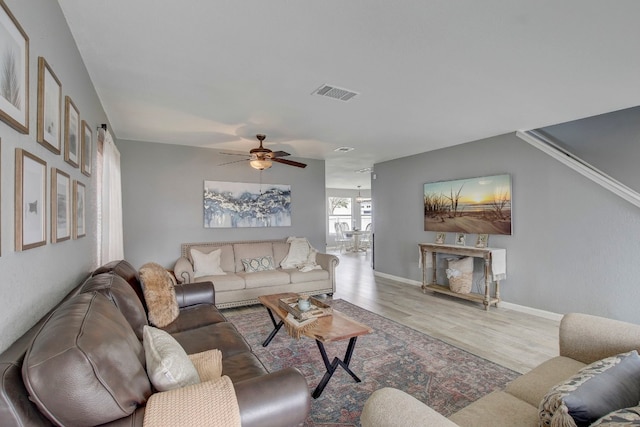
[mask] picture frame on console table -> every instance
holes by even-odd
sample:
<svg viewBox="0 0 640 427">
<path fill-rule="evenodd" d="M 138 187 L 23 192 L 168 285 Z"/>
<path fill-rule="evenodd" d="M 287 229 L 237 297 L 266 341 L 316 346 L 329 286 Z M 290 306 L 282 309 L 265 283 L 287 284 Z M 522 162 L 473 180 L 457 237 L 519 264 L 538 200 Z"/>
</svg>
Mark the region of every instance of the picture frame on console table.
<svg viewBox="0 0 640 427">
<path fill-rule="evenodd" d="M 446 233 L 442 232 L 437 232 L 439 233 L 436 233 L 435 243 L 438 244 L 445 244 L 446 240 Z"/>
<path fill-rule="evenodd" d="M 0 75 L 0 85 L 3 89 L 0 93 L 0 118 L 16 130 L 24 134 L 29 134 L 29 38 L 4 2 L 0 0 L 0 67 L 3 71 Z"/>
<path fill-rule="evenodd" d="M 46 241 L 46 197 L 47 179 L 46 175 L 47 165 L 45 161 L 24 150 L 17 148 L 15 162 L 15 251 L 21 251 L 45 245 Z"/>
<path fill-rule="evenodd" d="M 466 237 L 464 233 L 456 233 L 455 236 L 455 244 L 457 245 L 464 246 L 466 242 Z"/>
<path fill-rule="evenodd" d="M 489 234 L 478 234 L 475 246 L 477 248 L 484 248 L 488 247 Z"/>
</svg>

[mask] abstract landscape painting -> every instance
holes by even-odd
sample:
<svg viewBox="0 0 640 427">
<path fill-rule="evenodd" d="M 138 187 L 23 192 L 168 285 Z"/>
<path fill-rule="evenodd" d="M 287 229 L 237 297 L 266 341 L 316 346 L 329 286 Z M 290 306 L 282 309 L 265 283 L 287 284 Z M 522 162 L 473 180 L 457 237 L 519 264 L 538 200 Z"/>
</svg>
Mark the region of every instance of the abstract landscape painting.
<svg viewBox="0 0 640 427">
<path fill-rule="evenodd" d="M 424 231 L 437 231 L 467 233 L 512 235 L 511 212 L 511 177 L 507 174 L 499 175 L 430 183 L 424 184 Z"/>
<path fill-rule="evenodd" d="M 203 203 L 205 228 L 271 227 L 291 226 L 291 190 L 290 185 L 244 183 L 212 181 L 204 181 L 204 192 Z"/>
</svg>

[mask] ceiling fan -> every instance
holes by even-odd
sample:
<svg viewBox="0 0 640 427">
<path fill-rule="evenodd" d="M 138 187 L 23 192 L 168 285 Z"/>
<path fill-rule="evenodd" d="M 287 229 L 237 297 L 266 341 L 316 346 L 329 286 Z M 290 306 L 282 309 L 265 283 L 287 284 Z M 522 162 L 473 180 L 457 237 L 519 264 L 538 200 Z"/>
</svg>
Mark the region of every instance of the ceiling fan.
<svg viewBox="0 0 640 427">
<path fill-rule="evenodd" d="M 223 165 L 245 161 L 249 161 L 251 167 L 258 170 L 262 170 L 270 168 L 272 166 L 272 162 L 275 162 L 287 165 L 303 168 L 307 166 L 306 164 L 282 158 L 290 155 L 289 153 L 282 151 L 273 151 L 267 148 L 263 147 L 263 142 L 267 136 L 263 134 L 257 134 L 256 137 L 260 143 L 259 147 L 254 148 L 249 151 L 249 158 L 237 161 L 221 164 Z M 221 152 L 221 154 L 236 155 L 241 155 L 246 156 L 246 153 L 230 152 Z"/>
</svg>

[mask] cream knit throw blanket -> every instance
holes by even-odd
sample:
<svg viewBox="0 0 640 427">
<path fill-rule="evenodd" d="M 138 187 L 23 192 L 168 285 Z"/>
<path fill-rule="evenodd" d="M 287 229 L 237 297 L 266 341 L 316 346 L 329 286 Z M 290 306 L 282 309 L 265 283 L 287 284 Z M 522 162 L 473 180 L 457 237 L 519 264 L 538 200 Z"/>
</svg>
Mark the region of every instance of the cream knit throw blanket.
<svg viewBox="0 0 640 427">
<path fill-rule="evenodd" d="M 169 426 L 212 427 L 241 427 L 239 408 L 232 382 L 227 375 L 220 378 L 168 391 L 153 394 L 149 399 L 146 406 L 143 427 Z"/>
</svg>

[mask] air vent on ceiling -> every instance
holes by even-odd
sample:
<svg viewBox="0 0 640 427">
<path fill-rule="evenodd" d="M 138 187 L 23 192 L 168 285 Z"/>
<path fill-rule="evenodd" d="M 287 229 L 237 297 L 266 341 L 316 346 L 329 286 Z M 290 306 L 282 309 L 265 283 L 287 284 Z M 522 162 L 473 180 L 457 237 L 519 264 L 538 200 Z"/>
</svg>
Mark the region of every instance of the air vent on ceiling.
<svg viewBox="0 0 640 427">
<path fill-rule="evenodd" d="M 345 89 L 330 85 L 324 84 L 313 92 L 314 95 L 324 96 L 340 100 L 345 102 L 350 100 L 358 94 L 358 93 Z"/>
<path fill-rule="evenodd" d="M 339 147 L 333 150 L 336 152 L 349 152 L 354 150 L 354 148 L 350 147 L 342 146 L 344 147 Z"/>
</svg>

